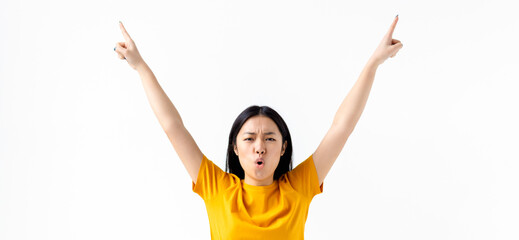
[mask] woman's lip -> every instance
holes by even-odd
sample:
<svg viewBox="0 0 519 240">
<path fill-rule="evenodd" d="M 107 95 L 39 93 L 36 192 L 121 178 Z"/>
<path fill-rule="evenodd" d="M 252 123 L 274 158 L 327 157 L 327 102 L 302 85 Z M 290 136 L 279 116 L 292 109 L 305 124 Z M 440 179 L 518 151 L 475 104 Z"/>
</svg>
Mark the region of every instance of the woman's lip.
<svg viewBox="0 0 519 240">
<path fill-rule="evenodd" d="M 266 162 L 262 159 L 264 158 L 258 158 L 255 162 L 256 167 L 260 169 L 262 169 L 264 167 L 265 163 Z M 261 162 L 261 164 L 258 163 Z"/>
</svg>

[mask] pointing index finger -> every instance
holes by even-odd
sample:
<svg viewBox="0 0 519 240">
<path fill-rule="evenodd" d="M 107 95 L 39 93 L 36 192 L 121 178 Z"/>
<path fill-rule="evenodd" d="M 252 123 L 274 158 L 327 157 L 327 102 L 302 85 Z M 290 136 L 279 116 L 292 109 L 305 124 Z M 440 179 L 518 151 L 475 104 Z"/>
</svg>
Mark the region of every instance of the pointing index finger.
<svg viewBox="0 0 519 240">
<path fill-rule="evenodd" d="M 398 21 L 398 15 L 397 15 L 394 20 L 390 27 L 390 28 L 387 34 L 388 34 L 389 38 L 392 38 L 392 34 L 393 34 L 395 28 Z"/>
<path fill-rule="evenodd" d="M 131 42 L 132 40 L 131 38 L 124 27 L 121 21 L 118 22 L 121 24 L 119 24 L 123 35 L 126 41 L 127 42 Z"/>
</svg>

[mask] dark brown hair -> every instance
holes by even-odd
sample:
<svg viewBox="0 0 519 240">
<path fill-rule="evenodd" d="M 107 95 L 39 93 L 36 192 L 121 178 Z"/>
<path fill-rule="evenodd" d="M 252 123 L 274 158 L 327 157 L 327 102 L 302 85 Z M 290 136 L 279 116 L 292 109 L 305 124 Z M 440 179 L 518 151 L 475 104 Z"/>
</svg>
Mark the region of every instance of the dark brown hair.
<svg viewBox="0 0 519 240">
<path fill-rule="evenodd" d="M 273 109 L 267 106 L 260 106 L 254 105 L 249 107 L 239 114 L 232 126 L 229 136 L 226 165 L 226 172 L 233 173 L 241 179 L 244 179 L 244 171 L 234 150 L 234 146 L 236 145 L 236 138 L 244 123 L 250 118 L 256 116 L 265 116 L 273 120 L 276 124 L 282 135 L 282 144 L 287 140 L 287 145 L 283 155 L 280 157 L 280 161 L 274 173 L 274 181 L 279 179 L 280 176 L 292 170 L 292 143 L 289 130 L 285 122 L 279 114 Z"/>
</svg>

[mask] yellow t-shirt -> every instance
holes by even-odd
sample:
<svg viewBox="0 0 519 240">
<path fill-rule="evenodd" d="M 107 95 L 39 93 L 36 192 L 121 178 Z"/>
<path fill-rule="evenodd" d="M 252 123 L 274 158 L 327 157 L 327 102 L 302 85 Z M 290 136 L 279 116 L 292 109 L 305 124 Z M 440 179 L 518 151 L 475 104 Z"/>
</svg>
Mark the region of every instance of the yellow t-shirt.
<svg viewBox="0 0 519 240">
<path fill-rule="evenodd" d="M 291 171 L 287 172 L 269 186 L 257 186 L 249 185 L 235 175 L 224 171 L 204 155 L 197 178 L 197 183 L 192 182 L 192 190 L 203 198 L 205 203 L 209 219 L 211 235 L 211 239 L 233 240 L 238 239 L 266 239 L 270 240 L 281 239 L 304 239 L 304 228 L 310 203 L 314 196 L 323 192 L 323 183 L 319 187 L 319 182 L 312 155 Z"/>
</svg>

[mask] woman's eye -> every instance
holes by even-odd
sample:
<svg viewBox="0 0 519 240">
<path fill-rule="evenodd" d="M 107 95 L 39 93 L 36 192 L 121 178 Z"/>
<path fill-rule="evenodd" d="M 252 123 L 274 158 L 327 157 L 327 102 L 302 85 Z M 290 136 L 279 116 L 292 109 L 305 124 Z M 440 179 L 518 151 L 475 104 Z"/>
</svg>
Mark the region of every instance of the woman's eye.
<svg viewBox="0 0 519 240">
<path fill-rule="evenodd" d="M 275 141 L 275 139 L 273 138 L 267 138 L 267 140 Z M 247 138 L 243 140 L 248 141 L 249 139 L 253 139 L 251 138 Z"/>
</svg>

